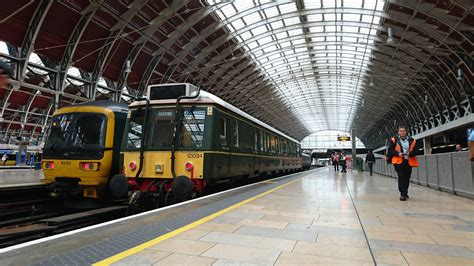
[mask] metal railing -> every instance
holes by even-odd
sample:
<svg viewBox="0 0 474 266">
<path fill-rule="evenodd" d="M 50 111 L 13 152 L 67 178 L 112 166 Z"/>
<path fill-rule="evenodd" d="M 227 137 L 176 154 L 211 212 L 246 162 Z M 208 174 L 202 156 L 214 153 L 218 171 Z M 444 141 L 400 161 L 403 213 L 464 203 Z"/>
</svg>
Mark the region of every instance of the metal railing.
<svg viewBox="0 0 474 266">
<path fill-rule="evenodd" d="M 474 162 L 471 162 L 469 158 L 468 152 L 456 152 L 452 153 L 446 153 L 417 156 L 420 166 L 416 168 L 414 166 L 410 182 L 431 188 L 470 198 L 474 198 Z M 384 159 L 377 158 L 374 168 L 375 173 L 395 178 L 398 177 L 392 164 L 387 164 Z"/>
</svg>

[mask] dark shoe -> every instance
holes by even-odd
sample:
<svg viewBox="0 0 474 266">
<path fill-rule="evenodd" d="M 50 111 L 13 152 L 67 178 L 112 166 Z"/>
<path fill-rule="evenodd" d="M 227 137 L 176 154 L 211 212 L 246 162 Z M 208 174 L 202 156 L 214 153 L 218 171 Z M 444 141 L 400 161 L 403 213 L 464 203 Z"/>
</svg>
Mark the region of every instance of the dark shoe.
<svg viewBox="0 0 474 266">
<path fill-rule="evenodd" d="M 410 198 L 407 194 L 406 197 L 408 200 Z"/>
<path fill-rule="evenodd" d="M 407 197 L 403 196 L 401 196 L 400 199 L 400 201 L 406 201 L 407 199 Z"/>
</svg>

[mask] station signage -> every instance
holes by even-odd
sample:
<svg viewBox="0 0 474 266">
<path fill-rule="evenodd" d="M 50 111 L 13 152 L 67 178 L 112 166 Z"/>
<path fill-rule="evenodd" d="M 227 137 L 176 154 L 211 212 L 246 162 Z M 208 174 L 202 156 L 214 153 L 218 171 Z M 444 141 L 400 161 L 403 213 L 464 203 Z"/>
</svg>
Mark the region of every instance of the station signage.
<svg viewBox="0 0 474 266">
<path fill-rule="evenodd" d="M 338 134 L 337 139 L 337 141 L 346 142 L 346 141 L 350 141 L 350 137 L 348 136 L 339 136 Z"/>
</svg>

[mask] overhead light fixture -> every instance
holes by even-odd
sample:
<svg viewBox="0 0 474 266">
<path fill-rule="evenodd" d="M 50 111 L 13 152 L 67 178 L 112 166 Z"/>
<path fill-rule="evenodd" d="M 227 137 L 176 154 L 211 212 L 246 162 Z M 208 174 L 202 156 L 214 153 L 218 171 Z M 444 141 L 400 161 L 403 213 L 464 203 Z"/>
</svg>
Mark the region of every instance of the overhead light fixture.
<svg viewBox="0 0 474 266">
<path fill-rule="evenodd" d="M 130 60 L 127 60 L 126 62 L 126 66 L 125 71 L 126 73 L 130 73 L 131 71 L 131 64 Z"/>
<path fill-rule="evenodd" d="M 391 27 L 388 27 L 388 37 L 386 41 L 388 43 L 392 43 L 394 42 L 393 35 Z"/>
<path fill-rule="evenodd" d="M 458 68 L 457 71 L 457 80 L 461 80 L 462 78 L 462 72 L 461 68 Z"/>
<path fill-rule="evenodd" d="M 371 76 L 370 81 L 369 87 L 370 85 L 371 87 L 374 86 L 373 79 Z"/>
</svg>

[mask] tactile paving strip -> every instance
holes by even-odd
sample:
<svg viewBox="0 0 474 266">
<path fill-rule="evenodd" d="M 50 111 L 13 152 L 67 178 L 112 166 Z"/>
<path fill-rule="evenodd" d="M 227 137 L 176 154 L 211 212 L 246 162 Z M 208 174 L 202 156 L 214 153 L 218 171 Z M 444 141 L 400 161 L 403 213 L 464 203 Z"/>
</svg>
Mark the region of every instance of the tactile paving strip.
<svg viewBox="0 0 474 266">
<path fill-rule="evenodd" d="M 159 223 L 151 224 L 144 227 L 105 239 L 96 243 L 63 253 L 35 263 L 34 265 L 89 265 L 102 260 L 168 233 L 207 216 L 247 199 L 255 196 L 279 186 L 285 184 L 308 174 L 308 171 L 277 180 L 280 182 L 264 185 L 264 186 L 206 205 L 172 218 L 160 221 Z"/>
</svg>

